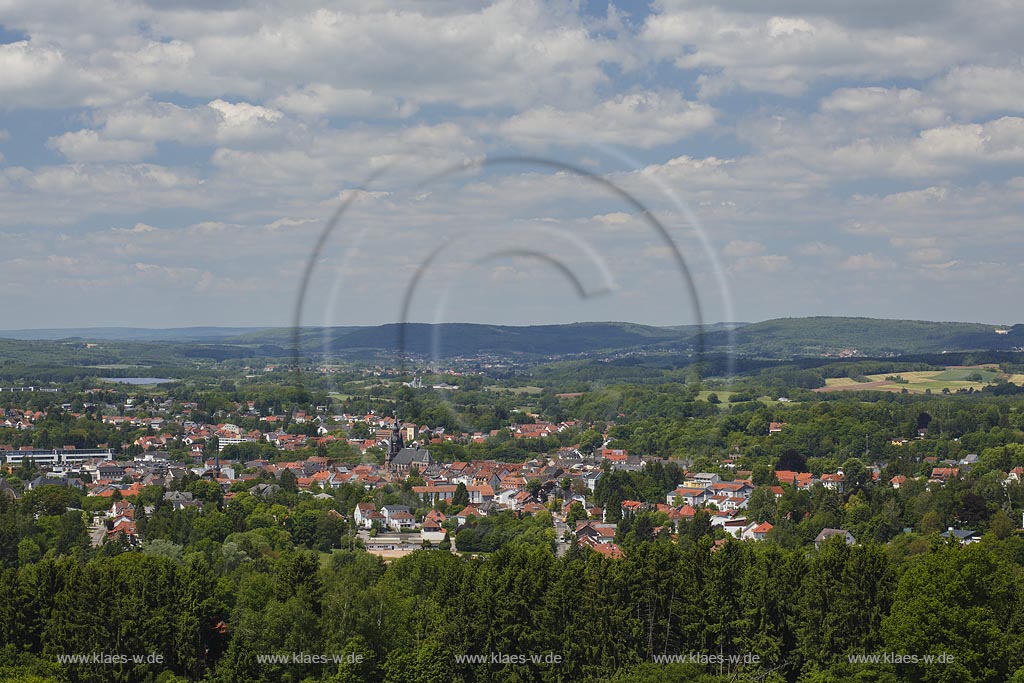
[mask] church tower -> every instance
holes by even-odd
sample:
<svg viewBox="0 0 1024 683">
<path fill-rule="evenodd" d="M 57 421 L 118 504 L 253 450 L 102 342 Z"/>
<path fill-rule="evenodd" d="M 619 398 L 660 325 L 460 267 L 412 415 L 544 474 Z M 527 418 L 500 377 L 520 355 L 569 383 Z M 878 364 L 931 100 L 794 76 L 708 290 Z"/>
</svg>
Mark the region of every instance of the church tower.
<svg viewBox="0 0 1024 683">
<path fill-rule="evenodd" d="M 401 431 L 400 422 L 395 415 L 392 431 L 389 441 L 388 451 L 385 457 L 385 466 L 390 469 L 392 462 L 397 455 L 404 447 L 404 440 Z"/>
</svg>

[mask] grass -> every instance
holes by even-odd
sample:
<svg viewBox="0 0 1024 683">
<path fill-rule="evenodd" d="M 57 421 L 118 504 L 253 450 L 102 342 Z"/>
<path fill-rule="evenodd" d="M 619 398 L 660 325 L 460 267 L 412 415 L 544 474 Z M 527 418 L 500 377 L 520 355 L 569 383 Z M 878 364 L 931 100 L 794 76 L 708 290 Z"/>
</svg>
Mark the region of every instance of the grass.
<svg viewBox="0 0 1024 683">
<path fill-rule="evenodd" d="M 1003 376 L 1012 381 L 1014 376 L 1024 381 L 1024 375 L 1014 375 L 1004 376 L 990 366 L 973 366 L 971 367 L 952 367 L 939 371 L 919 371 L 875 374 L 866 377 L 873 385 L 867 386 L 851 378 L 826 378 L 826 387 L 836 390 L 861 390 L 899 392 L 905 389 L 910 393 L 924 393 L 929 390 L 933 393 L 941 393 L 945 388 L 952 392 L 965 388 L 982 389 L 998 377 Z M 887 381 L 886 378 L 894 375 L 904 378 L 905 383 Z M 972 375 L 981 375 L 982 381 L 968 380 Z"/>
<path fill-rule="evenodd" d="M 703 390 L 698 393 L 697 399 L 706 401 L 709 395 L 713 393 L 717 394 L 722 403 L 727 403 L 729 398 L 734 392 L 723 390 Z"/>
<path fill-rule="evenodd" d="M 972 376 L 981 376 L 985 382 L 993 381 L 1000 373 L 989 368 L 951 368 L 934 376 L 933 379 L 944 381 L 970 381 L 968 378 Z"/>
<path fill-rule="evenodd" d="M 737 404 L 730 404 L 729 399 L 736 392 L 725 390 L 715 390 L 703 390 L 698 393 L 697 399 L 706 401 L 708 396 L 713 393 L 718 395 L 720 402 L 719 407 L 722 408 Z M 775 405 L 779 402 L 767 396 L 760 396 L 757 400 L 762 403 L 768 405 Z"/>
<path fill-rule="evenodd" d="M 826 386 L 831 387 L 835 386 L 838 387 L 843 387 L 847 386 L 854 387 L 861 383 L 849 377 L 839 377 L 837 378 L 825 378 Z"/>
<path fill-rule="evenodd" d="M 505 393 L 510 393 L 518 395 L 529 394 L 539 394 L 543 392 L 543 388 L 534 386 L 516 387 L 504 387 L 488 386 L 487 389 L 491 391 Z"/>
</svg>

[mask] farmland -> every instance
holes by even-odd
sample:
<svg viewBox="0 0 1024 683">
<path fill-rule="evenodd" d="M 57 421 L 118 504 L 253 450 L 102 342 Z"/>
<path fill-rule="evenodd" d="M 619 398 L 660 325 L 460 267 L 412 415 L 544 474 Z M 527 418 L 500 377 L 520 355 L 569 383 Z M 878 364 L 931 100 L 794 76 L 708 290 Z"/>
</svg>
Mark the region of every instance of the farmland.
<svg viewBox="0 0 1024 683">
<path fill-rule="evenodd" d="M 901 392 L 905 389 L 909 393 L 937 393 L 946 390 L 953 392 L 963 389 L 973 389 L 978 390 L 1001 379 L 1017 383 L 1024 383 L 1024 375 L 1002 373 L 994 366 L 986 365 L 976 366 L 951 366 L 943 370 L 918 371 L 870 375 L 859 378 L 843 377 L 826 379 L 826 386 L 815 390 L 819 392 L 850 391 L 882 391 Z"/>
</svg>

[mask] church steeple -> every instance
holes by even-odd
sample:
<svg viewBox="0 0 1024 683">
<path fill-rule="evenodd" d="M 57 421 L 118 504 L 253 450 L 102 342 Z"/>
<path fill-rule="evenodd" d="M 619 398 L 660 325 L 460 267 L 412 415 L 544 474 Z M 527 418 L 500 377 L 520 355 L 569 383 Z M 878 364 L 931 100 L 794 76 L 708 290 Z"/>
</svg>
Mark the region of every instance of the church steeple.
<svg viewBox="0 0 1024 683">
<path fill-rule="evenodd" d="M 401 432 L 400 422 L 397 417 L 397 411 L 394 415 L 394 419 L 392 431 L 389 441 L 388 451 L 385 458 L 385 465 L 390 466 L 394 458 L 404 447 L 404 441 Z"/>
</svg>

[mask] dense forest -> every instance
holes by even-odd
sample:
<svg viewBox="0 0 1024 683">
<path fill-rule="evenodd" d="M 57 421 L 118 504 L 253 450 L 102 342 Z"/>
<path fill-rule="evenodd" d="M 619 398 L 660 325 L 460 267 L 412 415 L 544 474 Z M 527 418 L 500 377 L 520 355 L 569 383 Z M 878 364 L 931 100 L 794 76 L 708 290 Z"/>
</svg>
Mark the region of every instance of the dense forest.
<svg viewBox="0 0 1024 683">
<path fill-rule="evenodd" d="M 675 542 L 656 539 L 635 545 L 623 560 L 610 560 L 586 549 L 556 560 L 549 547 L 524 539 L 509 543 L 485 559 L 464 559 L 441 551 L 422 551 L 387 565 L 363 551 L 336 550 L 328 557 L 296 549 L 269 528 L 222 538 L 200 538 L 186 547 L 157 543 L 139 553 L 109 549 L 89 560 L 73 553 L 26 563 L 0 571 L 0 631 L 4 644 L 0 680 L 39 681 L 390 681 L 723 681 L 1001 681 L 1021 678 L 1023 540 L 1015 537 L 962 547 L 930 541 L 886 547 L 871 543 L 850 547 L 837 538 L 817 550 L 730 541 L 716 547 L 707 535 Z M 163 655 L 162 665 L 58 665 L 54 656 L 67 652 L 148 653 Z M 850 656 L 885 651 L 952 657 L 952 662 L 929 666 L 850 663 Z M 345 659 L 337 664 L 269 664 L 259 656 L 280 653 L 333 653 Z M 466 663 L 468 655 L 543 654 L 541 662 Z M 664 656 L 711 652 L 723 656 L 723 664 L 663 663 Z"/>
</svg>

